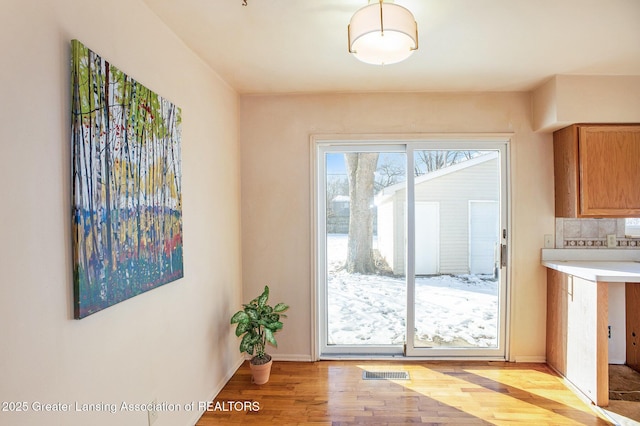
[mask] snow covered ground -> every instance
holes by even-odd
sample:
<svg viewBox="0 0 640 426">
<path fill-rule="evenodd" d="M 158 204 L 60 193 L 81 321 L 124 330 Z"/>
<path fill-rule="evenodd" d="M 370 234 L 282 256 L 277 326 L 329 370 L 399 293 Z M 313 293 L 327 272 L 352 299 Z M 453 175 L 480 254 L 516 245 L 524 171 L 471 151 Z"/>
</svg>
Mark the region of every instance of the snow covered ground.
<svg viewBox="0 0 640 426">
<path fill-rule="evenodd" d="M 328 234 L 328 322 L 328 344 L 403 344 L 405 335 L 406 301 L 406 286 L 404 278 L 373 275 L 351 274 L 338 270 L 346 258 L 347 246 L 347 236 L 342 234 Z M 486 348 L 497 346 L 498 302 L 498 282 L 491 276 L 465 275 L 452 276 L 444 275 L 432 277 L 417 277 L 416 282 L 416 346 L 432 347 L 437 346 L 476 347 Z"/>
</svg>

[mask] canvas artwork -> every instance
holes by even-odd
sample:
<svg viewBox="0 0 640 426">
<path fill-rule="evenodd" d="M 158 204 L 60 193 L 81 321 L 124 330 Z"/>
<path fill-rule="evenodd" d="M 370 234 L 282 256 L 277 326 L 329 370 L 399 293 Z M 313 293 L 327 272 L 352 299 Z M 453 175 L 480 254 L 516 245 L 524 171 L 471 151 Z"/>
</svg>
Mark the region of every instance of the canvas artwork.
<svg viewBox="0 0 640 426">
<path fill-rule="evenodd" d="M 79 319 L 137 295 L 183 277 L 183 257 L 181 195 L 181 110 L 127 75 L 76 40 L 72 40 L 72 79 L 72 146 L 73 242 L 74 316 Z"/>
</svg>

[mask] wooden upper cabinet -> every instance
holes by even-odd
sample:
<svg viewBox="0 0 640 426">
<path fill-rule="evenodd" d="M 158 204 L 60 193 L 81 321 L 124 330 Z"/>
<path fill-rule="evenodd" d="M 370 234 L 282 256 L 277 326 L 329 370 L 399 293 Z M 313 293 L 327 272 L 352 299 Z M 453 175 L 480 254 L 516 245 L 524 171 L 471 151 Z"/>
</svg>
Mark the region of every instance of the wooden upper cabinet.
<svg viewBox="0 0 640 426">
<path fill-rule="evenodd" d="M 577 124 L 554 132 L 555 211 L 557 217 L 640 217 L 640 124 L 619 125 L 591 124 Z"/>
</svg>

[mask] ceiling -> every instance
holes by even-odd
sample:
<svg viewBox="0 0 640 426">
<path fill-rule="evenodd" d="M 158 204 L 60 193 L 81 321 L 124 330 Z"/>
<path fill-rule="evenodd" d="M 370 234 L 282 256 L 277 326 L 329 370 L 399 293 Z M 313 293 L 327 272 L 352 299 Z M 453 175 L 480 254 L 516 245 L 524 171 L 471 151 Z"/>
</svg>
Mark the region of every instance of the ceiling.
<svg viewBox="0 0 640 426">
<path fill-rule="evenodd" d="M 247 0 L 247 7 L 239 0 L 143 0 L 147 5 L 194 51 L 231 86 L 241 94 L 274 93 L 427 91 L 529 91 L 556 74 L 602 75 L 640 75 L 640 0 L 398 0 L 394 2 L 410 9 L 416 18 L 419 34 L 419 50 L 404 62 L 383 67 L 361 63 L 347 52 L 347 25 L 355 10 L 368 4 L 368 0 Z"/>
</svg>

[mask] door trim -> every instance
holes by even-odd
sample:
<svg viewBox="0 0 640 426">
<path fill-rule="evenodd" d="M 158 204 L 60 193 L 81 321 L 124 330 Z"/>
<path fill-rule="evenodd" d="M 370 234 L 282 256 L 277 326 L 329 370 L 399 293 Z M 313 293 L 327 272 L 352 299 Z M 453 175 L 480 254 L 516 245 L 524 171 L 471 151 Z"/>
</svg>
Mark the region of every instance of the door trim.
<svg viewBox="0 0 640 426">
<path fill-rule="evenodd" d="M 510 164 L 510 145 L 514 133 L 392 133 L 388 134 L 372 133 L 351 133 L 341 134 L 323 133 L 311 134 L 309 139 L 310 181 L 310 245 L 310 312 L 313 329 L 310 334 L 312 355 L 312 360 L 329 359 L 368 359 L 398 357 L 397 353 L 382 354 L 380 353 L 372 354 L 348 352 L 331 354 L 322 352 L 321 336 L 323 328 L 320 319 L 321 288 L 319 278 L 320 271 L 318 243 L 319 204 L 318 190 L 323 181 L 319 177 L 321 156 L 319 156 L 319 146 L 377 146 L 391 144 L 419 142 L 429 145 L 443 142 L 460 144 L 461 149 L 470 148 L 477 148 L 485 143 L 503 143 L 505 152 L 501 157 L 501 164 L 507 176 L 502 182 L 502 192 L 506 199 L 501 208 L 506 209 L 506 222 L 504 226 L 509 244 L 506 256 L 511 257 L 512 230 L 510 226 L 512 222 Z M 512 314 L 511 310 L 513 293 L 511 283 L 511 267 L 502 268 L 501 273 L 507 281 L 504 297 L 505 310 L 504 337 L 504 356 L 483 356 L 467 354 L 463 357 L 459 354 L 436 356 L 425 356 L 420 353 L 404 353 L 403 357 L 410 355 L 413 360 L 426 360 L 472 359 L 481 360 L 510 360 L 510 338 Z M 413 169 L 413 159 L 406 150 L 408 171 Z M 407 185 L 409 185 L 408 179 L 414 173 L 407 173 Z M 407 216 L 413 216 L 410 211 Z"/>
</svg>

